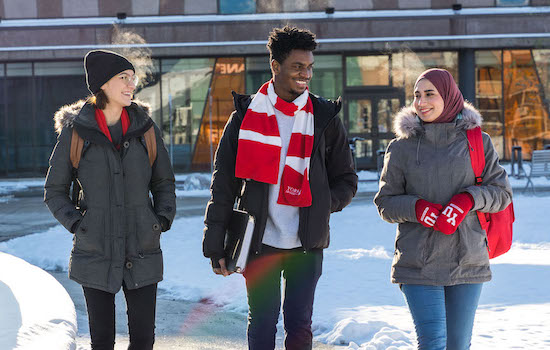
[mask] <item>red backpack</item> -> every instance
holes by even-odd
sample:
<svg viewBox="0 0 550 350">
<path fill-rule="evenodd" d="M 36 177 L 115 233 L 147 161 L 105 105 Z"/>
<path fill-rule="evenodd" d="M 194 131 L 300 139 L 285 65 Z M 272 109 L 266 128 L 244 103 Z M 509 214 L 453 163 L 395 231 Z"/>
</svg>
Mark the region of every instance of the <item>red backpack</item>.
<svg viewBox="0 0 550 350">
<path fill-rule="evenodd" d="M 482 228 L 486 231 L 488 246 L 489 258 L 493 258 L 501 255 L 507 252 L 510 248 L 512 244 L 513 227 L 513 223 L 515 219 L 513 207 L 513 203 L 511 203 L 503 210 L 496 213 L 483 213 L 477 210 L 477 214 Z M 469 150 L 470 154 L 472 167 L 476 178 L 476 185 L 480 186 L 482 183 L 482 175 L 485 165 L 485 159 L 482 135 L 480 127 L 467 130 L 467 137 L 470 144 Z"/>
</svg>

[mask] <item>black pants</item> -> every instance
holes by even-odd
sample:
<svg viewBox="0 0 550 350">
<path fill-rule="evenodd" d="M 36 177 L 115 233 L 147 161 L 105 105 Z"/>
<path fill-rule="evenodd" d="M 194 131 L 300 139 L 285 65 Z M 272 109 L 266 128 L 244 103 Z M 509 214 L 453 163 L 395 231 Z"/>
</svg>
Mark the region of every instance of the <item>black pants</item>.
<svg viewBox="0 0 550 350">
<path fill-rule="evenodd" d="M 281 301 L 281 273 L 284 281 L 284 291 L 283 314 L 285 333 L 285 350 L 312 350 L 312 339 L 311 322 L 315 289 L 322 272 L 323 253 L 321 249 L 305 253 L 301 248 L 289 250 L 278 249 L 264 245 L 261 255 L 252 259 L 248 264 L 245 271 L 249 310 L 248 317 L 248 345 L 250 350 L 269 350 L 275 348 L 276 325 L 279 317 Z"/>
<path fill-rule="evenodd" d="M 128 350 L 153 350 L 154 338 L 157 283 L 137 289 L 129 290 L 123 283 L 123 289 L 127 305 L 128 324 L 129 334 L 129 343 Z M 86 299 L 91 340 L 91 346 L 92 350 L 113 350 L 115 342 L 115 294 L 88 287 L 83 287 L 84 295 Z"/>
</svg>

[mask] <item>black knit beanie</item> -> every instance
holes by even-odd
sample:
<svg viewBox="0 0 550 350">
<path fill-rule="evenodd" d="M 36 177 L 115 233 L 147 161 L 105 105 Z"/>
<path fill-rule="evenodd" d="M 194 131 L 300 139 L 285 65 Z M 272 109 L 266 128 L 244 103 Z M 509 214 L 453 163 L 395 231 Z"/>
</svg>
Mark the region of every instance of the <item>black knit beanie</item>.
<svg viewBox="0 0 550 350">
<path fill-rule="evenodd" d="M 105 50 L 94 50 L 87 53 L 84 59 L 84 63 L 86 74 L 86 79 L 88 88 L 91 93 L 95 94 L 100 91 L 101 87 L 104 84 L 117 74 L 126 70 L 130 69 L 135 72 L 134 66 L 124 57 L 114 52 Z"/>
</svg>

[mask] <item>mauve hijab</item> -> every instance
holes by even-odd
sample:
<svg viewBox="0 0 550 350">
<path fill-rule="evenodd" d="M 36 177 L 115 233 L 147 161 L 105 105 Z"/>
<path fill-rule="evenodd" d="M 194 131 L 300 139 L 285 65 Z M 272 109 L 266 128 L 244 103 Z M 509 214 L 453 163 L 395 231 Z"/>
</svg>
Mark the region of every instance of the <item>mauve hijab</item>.
<svg viewBox="0 0 550 350">
<path fill-rule="evenodd" d="M 418 83 L 421 79 L 427 79 L 433 84 L 441 96 L 444 102 L 444 108 L 440 116 L 431 123 L 448 123 L 454 120 L 457 115 L 461 112 L 464 107 L 464 99 L 451 74 L 446 70 L 437 68 L 433 68 L 421 73 L 415 83 L 415 90 Z"/>
</svg>

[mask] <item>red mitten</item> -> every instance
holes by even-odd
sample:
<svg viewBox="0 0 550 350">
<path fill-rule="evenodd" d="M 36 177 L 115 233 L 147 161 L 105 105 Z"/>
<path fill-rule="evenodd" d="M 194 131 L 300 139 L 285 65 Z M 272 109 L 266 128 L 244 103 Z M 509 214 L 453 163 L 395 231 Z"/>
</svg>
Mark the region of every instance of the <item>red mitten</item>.
<svg viewBox="0 0 550 350">
<path fill-rule="evenodd" d="M 449 235 L 455 232 L 457 228 L 474 205 L 473 197 L 468 193 L 460 193 L 453 196 L 450 201 L 441 213 L 441 215 L 437 218 L 434 229 L 443 233 Z"/>
<path fill-rule="evenodd" d="M 432 228 L 435 224 L 437 219 L 440 214 L 443 207 L 439 204 L 435 204 L 422 199 L 418 199 L 415 205 L 415 210 L 417 219 L 419 223 L 426 227 Z"/>
</svg>

